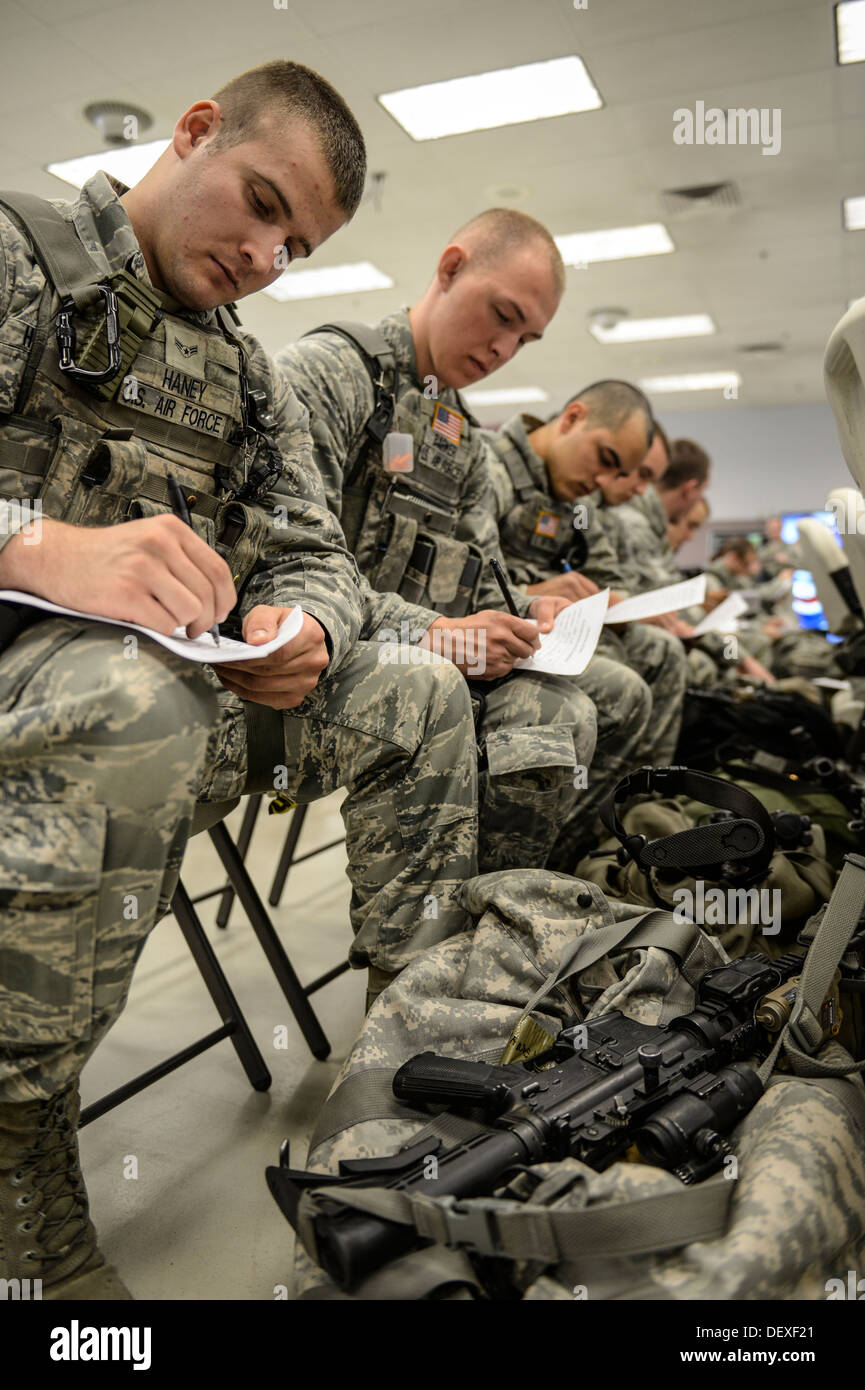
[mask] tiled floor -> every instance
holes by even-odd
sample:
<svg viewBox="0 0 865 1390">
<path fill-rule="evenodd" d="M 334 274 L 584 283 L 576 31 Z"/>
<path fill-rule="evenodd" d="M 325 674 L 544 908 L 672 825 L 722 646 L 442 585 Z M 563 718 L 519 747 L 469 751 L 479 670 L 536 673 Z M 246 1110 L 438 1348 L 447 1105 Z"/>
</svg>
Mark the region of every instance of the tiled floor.
<svg viewBox="0 0 865 1390">
<path fill-rule="evenodd" d="M 215 927 L 216 898 L 201 905 L 201 918 L 274 1078 L 269 1093 L 253 1092 L 228 1039 L 81 1131 L 82 1162 L 102 1248 L 137 1298 L 162 1300 L 271 1299 L 291 1293 L 293 1233 L 267 1191 L 264 1168 L 277 1160 L 281 1141 L 291 1139 L 292 1161 L 301 1165 L 315 1117 L 362 1022 L 367 972 L 346 973 L 312 997 L 333 1051 L 324 1063 L 313 1060 L 242 910 L 235 905 L 227 932 Z M 137 968 L 126 1009 L 81 1076 L 84 1105 L 215 1028 L 220 1021 L 175 920 L 169 916 L 155 928 Z M 291 870 L 281 906 L 271 910 L 282 941 L 302 981 L 307 982 L 345 958 L 350 940 L 344 846 L 340 845 Z M 260 893 L 265 899 L 290 818 L 260 814 L 247 862 Z M 189 842 L 182 878 L 192 896 L 222 882 L 224 875 L 206 833 Z M 310 807 L 298 852 L 333 839 L 343 832 L 337 796 Z M 226 823 L 236 836 L 243 806 Z M 277 1046 L 281 1025 L 287 1026 L 288 1048 Z"/>
</svg>

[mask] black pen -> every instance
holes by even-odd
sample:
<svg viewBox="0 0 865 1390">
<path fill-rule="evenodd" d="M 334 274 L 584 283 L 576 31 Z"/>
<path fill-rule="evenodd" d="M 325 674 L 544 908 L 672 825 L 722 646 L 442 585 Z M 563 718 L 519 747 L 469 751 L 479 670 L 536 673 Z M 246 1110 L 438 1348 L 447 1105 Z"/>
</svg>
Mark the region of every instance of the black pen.
<svg viewBox="0 0 865 1390">
<path fill-rule="evenodd" d="M 495 557 L 490 557 L 490 566 L 494 576 L 503 594 L 508 609 L 512 615 L 519 618 L 520 616 L 514 601 L 508 584 L 507 577 L 501 565 Z"/>
<path fill-rule="evenodd" d="M 194 530 L 184 494 L 176 478 L 168 473 L 167 480 L 173 513 Z M 209 631 L 216 644 L 220 645 L 219 627 L 215 623 Z"/>
</svg>

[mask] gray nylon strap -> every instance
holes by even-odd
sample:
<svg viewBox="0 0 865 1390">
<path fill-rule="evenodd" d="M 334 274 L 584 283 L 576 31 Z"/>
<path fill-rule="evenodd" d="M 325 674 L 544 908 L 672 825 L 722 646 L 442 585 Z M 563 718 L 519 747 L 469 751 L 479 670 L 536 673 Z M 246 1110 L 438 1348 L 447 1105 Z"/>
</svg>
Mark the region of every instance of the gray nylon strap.
<svg viewBox="0 0 865 1390">
<path fill-rule="evenodd" d="M 818 1047 L 822 1036 L 822 1030 L 819 1022 L 822 1006 L 839 963 L 865 909 L 865 858 L 852 854 L 847 856 L 822 921 L 809 949 L 802 974 L 799 996 L 790 1021 L 790 1033 L 800 1046 Z"/>
<path fill-rule="evenodd" d="M 399 1103 L 393 1095 L 392 1082 L 397 1069 L 392 1067 L 382 1068 L 369 1068 L 349 1075 L 328 1100 L 320 1114 L 309 1144 L 310 1154 L 321 1144 L 343 1130 L 361 1122 L 376 1119 L 427 1119 L 422 1113 Z"/>
<path fill-rule="evenodd" d="M 98 298 L 95 288 L 103 278 L 99 267 L 87 252 L 77 235 L 73 224 L 45 200 L 29 193 L 4 191 L 0 196 L 0 207 L 5 207 L 17 216 L 26 228 L 48 277 L 61 298 L 72 298 L 77 309 L 86 309 Z"/>
<path fill-rule="evenodd" d="M 846 855 L 838 881 L 806 955 L 796 1002 L 790 1020 L 780 1034 L 769 1056 L 759 1069 L 758 1075 L 765 1084 L 773 1070 L 782 1047 L 790 1060 L 794 1073 L 805 1077 L 842 1076 L 865 1069 L 865 1062 L 851 1063 L 821 1061 L 812 1056 L 822 1042 L 822 1030 L 819 1022 L 821 1009 L 836 970 L 865 909 L 865 858 L 855 854 Z"/>
<path fill-rule="evenodd" d="M 638 916 L 614 923 L 584 934 L 566 945 L 558 964 L 525 1006 L 522 1017 L 528 1015 L 553 988 L 575 974 L 586 969 L 608 953 L 625 944 L 630 948 L 641 946 L 656 946 L 672 952 L 682 963 L 682 971 L 689 983 L 695 983 L 688 976 L 687 963 L 694 947 L 700 940 L 700 929 L 693 923 L 676 923 L 671 912 L 661 909 L 653 909 Z"/>
<path fill-rule="evenodd" d="M 553 1264 L 578 1256 L 582 1258 L 645 1255 L 719 1237 L 726 1230 L 728 1209 L 735 1181 L 718 1175 L 701 1184 L 610 1205 L 579 1209 L 551 1209 L 528 1205 L 506 1208 L 502 1202 L 488 1199 L 445 1200 L 419 1194 L 380 1188 L 340 1190 L 330 1187 L 311 1191 L 309 1197 L 327 1199 L 415 1229 L 426 1238 L 516 1260 L 534 1259 Z"/>
</svg>

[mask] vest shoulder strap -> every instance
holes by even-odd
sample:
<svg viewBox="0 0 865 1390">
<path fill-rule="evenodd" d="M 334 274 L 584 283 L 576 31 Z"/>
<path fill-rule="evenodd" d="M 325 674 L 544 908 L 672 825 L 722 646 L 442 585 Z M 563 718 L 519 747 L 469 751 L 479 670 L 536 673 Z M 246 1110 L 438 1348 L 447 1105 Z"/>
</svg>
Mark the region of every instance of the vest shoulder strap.
<svg viewBox="0 0 865 1390">
<path fill-rule="evenodd" d="M 382 375 L 384 369 L 390 369 L 395 365 L 393 350 L 379 328 L 359 322 L 349 321 L 335 321 L 322 324 L 302 336 L 314 336 L 324 332 L 334 332 L 351 342 L 359 349 L 372 373 L 376 370 L 371 364 L 378 364 L 378 376 Z"/>
<path fill-rule="evenodd" d="M 491 437 L 489 441 L 494 451 L 503 464 L 513 485 L 519 502 L 523 502 L 539 491 L 538 484 L 532 477 L 518 449 L 506 435 L 496 434 Z"/>
<path fill-rule="evenodd" d="M 365 324 L 347 321 L 325 323 L 302 336 L 314 336 L 326 332 L 335 333 L 353 344 L 358 351 L 369 373 L 375 396 L 373 412 L 364 423 L 359 435 L 363 442 L 357 451 L 350 468 L 345 474 L 344 489 L 351 487 L 357 482 L 372 448 L 381 444 L 391 427 L 399 385 L 399 374 L 393 349 L 379 329 Z M 386 374 L 392 375 L 392 383 L 389 389 L 385 383 Z"/>
<path fill-rule="evenodd" d="M 2 191 L 0 195 L 0 208 L 12 214 L 29 239 L 46 277 L 63 299 L 72 299 L 77 310 L 85 310 L 98 299 L 97 285 L 106 279 L 106 270 L 88 252 L 81 241 L 73 224 L 46 200 L 28 193 Z"/>
</svg>

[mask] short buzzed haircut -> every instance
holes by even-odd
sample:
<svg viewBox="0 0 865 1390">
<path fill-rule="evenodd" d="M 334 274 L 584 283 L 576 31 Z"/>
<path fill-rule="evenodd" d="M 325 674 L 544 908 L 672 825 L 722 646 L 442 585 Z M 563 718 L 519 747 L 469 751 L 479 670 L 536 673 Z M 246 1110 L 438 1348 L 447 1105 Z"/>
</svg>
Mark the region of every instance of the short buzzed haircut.
<svg viewBox="0 0 865 1390">
<path fill-rule="evenodd" d="M 716 560 L 727 554 L 733 554 L 743 561 L 749 560 L 756 552 L 752 542 L 742 536 L 735 536 L 724 539 L 713 558 Z"/>
<path fill-rule="evenodd" d="M 671 447 L 670 442 L 665 430 L 659 422 L 655 419 L 654 424 L 654 437 L 660 439 L 669 464 L 671 457 Z"/>
<path fill-rule="evenodd" d="M 649 400 L 641 390 L 628 382 L 616 379 L 603 379 L 590 384 L 571 397 L 565 404 L 560 414 L 575 402 L 580 401 L 586 406 L 588 413 L 588 422 L 591 426 L 617 430 L 637 411 L 644 417 L 647 431 L 647 450 L 652 444 L 656 427 Z"/>
<path fill-rule="evenodd" d="M 449 239 L 450 243 L 457 243 L 469 232 L 481 232 L 484 240 L 477 242 L 473 252 L 474 265 L 478 268 L 500 261 L 534 242 L 542 244 L 548 252 L 550 267 L 558 295 L 563 294 L 566 281 L 564 262 L 552 236 L 546 227 L 532 216 L 516 209 L 492 208 L 482 212 L 460 227 Z"/>
<path fill-rule="evenodd" d="M 272 115 L 279 123 L 298 118 L 312 127 L 319 139 L 320 147 L 333 179 L 337 204 L 350 218 L 355 213 L 363 194 L 366 175 L 366 153 L 364 139 L 357 121 L 339 93 L 317 72 L 301 64 L 284 60 L 275 60 L 245 72 L 229 81 L 215 93 L 212 99 L 219 103 L 224 123 L 211 147 L 223 149 L 259 137 L 264 120 Z"/>
<path fill-rule="evenodd" d="M 702 485 L 707 482 L 711 464 L 710 458 L 704 449 L 693 441 L 686 439 L 679 439 L 672 442 L 669 450 L 670 462 L 665 472 L 656 485 L 661 491 L 670 491 L 693 479 Z"/>
</svg>

